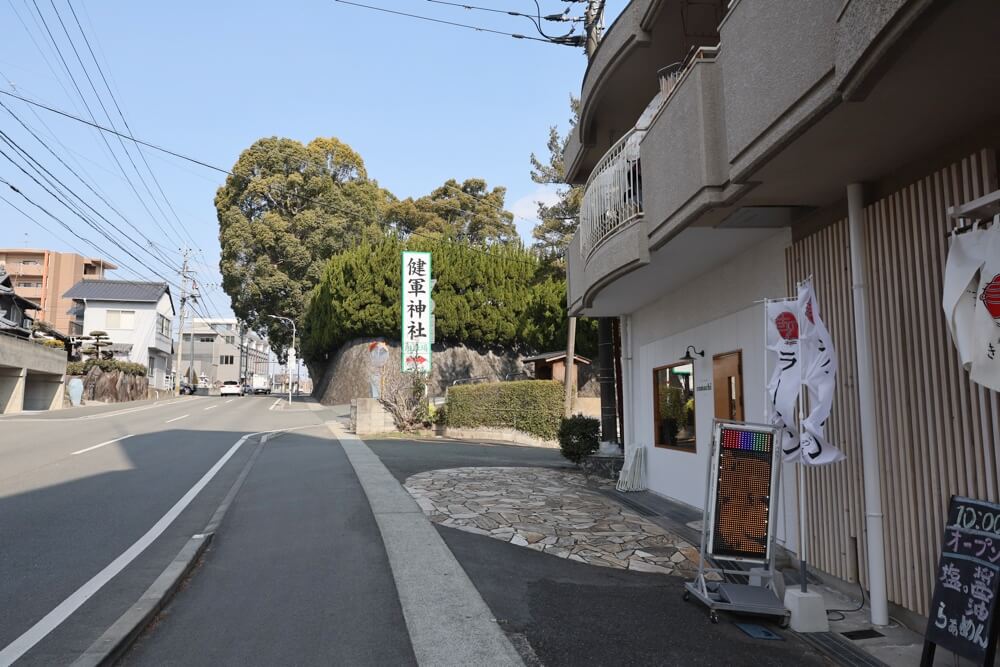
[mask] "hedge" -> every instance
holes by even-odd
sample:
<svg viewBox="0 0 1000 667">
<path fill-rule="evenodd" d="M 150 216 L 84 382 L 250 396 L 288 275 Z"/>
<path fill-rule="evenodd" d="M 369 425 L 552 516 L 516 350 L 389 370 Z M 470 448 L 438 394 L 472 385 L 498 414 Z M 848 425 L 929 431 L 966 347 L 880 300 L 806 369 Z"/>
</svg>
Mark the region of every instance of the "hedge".
<svg viewBox="0 0 1000 667">
<path fill-rule="evenodd" d="M 546 380 L 529 380 L 450 387 L 446 407 L 446 421 L 448 426 L 460 428 L 511 428 L 547 440 L 556 440 L 563 411 L 564 390 L 560 382 Z"/>
<path fill-rule="evenodd" d="M 117 360 L 105 360 L 87 359 L 89 360 L 78 362 L 71 362 L 67 364 L 66 374 L 72 376 L 79 376 L 86 375 L 95 366 L 99 367 L 102 371 L 107 372 L 119 371 L 127 375 L 140 376 L 146 376 L 148 373 L 146 366 L 136 363 Z"/>
</svg>

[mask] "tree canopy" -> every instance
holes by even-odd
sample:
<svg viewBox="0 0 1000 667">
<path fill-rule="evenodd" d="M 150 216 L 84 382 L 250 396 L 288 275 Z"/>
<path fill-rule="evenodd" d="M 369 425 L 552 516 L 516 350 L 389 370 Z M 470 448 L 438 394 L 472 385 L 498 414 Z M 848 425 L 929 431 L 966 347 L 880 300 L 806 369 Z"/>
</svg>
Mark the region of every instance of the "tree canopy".
<svg viewBox="0 0 1000 667">
<path fill-rule="evenodd" d="M 506 187 L 496 187 L 489 189 L 484 179 L 468 179 L 461 183 L 452 178 L 426 196 L 415 199 L 409 198 L 389 204 L 386 213 L 387 225 L 405 237 L 417 233 L 422 236 L 437 237 L 478 246 L 487 246 L 517 242 L 519 237 L 513 222 L 513 215 L 504 209 Z"/>
<path fill-rule="evenodd" d="M 220 231 L 221 256 L 220 265 L 225 292 L 231 297 L 233 312 L 255 330 L 266 333 L 274 348 L 281 353 L 292 337 L 286 326 L 266 316 L 273 314 L 299 319 L 305 310 L 308 292 L 320 281 L 327 258 L 368 238 L 380 237 L 379 218 L 392 197 L 368 177 L 361 155 L 336 138 L 317 138 L 305 145 L 292 139 L 272 137 L 259 140 L 241 154 L 215 199 Z"/>
</svg>

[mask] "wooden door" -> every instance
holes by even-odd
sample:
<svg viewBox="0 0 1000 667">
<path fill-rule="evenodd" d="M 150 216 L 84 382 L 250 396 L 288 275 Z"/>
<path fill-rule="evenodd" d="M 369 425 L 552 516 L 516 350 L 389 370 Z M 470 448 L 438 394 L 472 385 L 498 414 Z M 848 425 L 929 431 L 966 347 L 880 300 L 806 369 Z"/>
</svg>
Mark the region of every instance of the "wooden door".
<svg viewBox="0 0 1000 667">
<path fill-rule="evenodd" d="M 744 421 L 743 396 L 743 388 L 741 350 L 713 356 L 713 383 L 715 410 L 715 418 L 726 419 Z"/>
</svg>

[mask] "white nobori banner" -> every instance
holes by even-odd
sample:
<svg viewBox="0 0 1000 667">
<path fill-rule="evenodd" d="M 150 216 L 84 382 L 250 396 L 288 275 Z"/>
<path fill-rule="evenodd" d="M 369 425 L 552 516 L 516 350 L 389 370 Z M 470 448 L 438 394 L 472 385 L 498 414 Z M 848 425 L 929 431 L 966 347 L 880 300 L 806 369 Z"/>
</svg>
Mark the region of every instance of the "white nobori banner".
<svg viewBox="0 0 1000 667">
<path fill-rule="evenodd" d="M 823 465 L 843 460 L 844 454 L 826 439 L 825 426 L 831 412 L 838 364 L 831 337 L 822 319 L 811 281 L 800 284 L 798 298 L 766 302 L 767 332 L 767 348 L 773 368 L 768 387 L 771 422 L 783 428 L 782 447 L 786 461 L 814 465 Z M 808 397 L 809 413 L 798 423 L 796 404 L 803 390 Z"/>
</svg>

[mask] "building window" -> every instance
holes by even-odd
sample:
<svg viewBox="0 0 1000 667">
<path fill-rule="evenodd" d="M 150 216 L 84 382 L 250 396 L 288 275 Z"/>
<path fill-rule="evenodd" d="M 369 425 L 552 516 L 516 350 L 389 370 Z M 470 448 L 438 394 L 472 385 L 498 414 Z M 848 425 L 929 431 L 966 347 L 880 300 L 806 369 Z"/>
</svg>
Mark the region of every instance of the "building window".
<svg viewBox="0 0 1000 667">
<path fill-rule="evenodd" d="M 24 288 L 42 288 L 42 283 L 37 281 L 17 281 L 17 287 Z"/>
<path fill-rule="evenodd" d="M 229 345 L 233 345 L 235 340 L 235 336 L 225 336 L 225 343 Z"/>
<path fill-rule="evenodd" d="M 713 356 L 713 384 L 715 411 L 715 418 L 740 421 L 744 420 L 741 350 Z"/>
<path fill-rule="evenodd" d="M 206 337 L 204 336 L 199 338 L 199 342 L 204 343 L 214 343 L 214 337 Z"/>
<path fill-rule="evenodd" d="M 134 319 L 135 311 L 131 310 L 109 310 L 106 311 L 106 323 L 105 328 L 110 329 L 134 329 Z"/>
<path fill-rule="evenodd" d="M 158 333 L 166 337 L 170 337 L 171 333 L 171 320 L 162 314 L 157 313 L 157 327 Z"/>
<path fill-rule="evenodd" d="M 220 365 L 234 365 L 234 355 L 220 355 Z"/>
<path fill-rule="evenodd" d="M 696 444 L 695 435 L 695 403 L 693 365 L 689 361 L 653 369 L 654 420 L 654 438 L 656 446 L 672 448 L 694 452 Z"/>
</svg>

